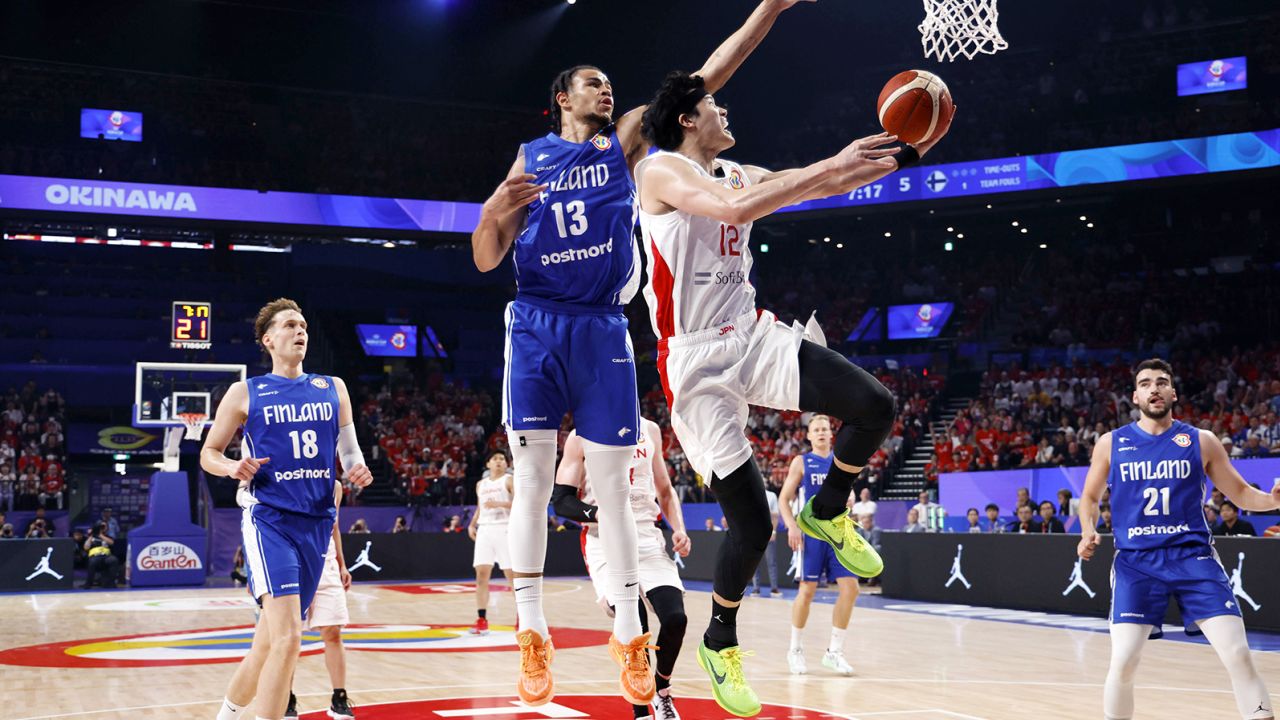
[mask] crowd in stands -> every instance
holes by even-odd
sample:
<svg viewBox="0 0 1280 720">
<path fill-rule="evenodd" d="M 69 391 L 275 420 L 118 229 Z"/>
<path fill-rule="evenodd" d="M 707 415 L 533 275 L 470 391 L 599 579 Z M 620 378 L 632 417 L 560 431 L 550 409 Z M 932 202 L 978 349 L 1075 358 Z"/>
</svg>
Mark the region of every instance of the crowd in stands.
<svg viewBox="0 0 1280 720">
<path fill-rule="evenodd" d="M 1067 465 L 1087 466 L 1097 437 L 1140 417 L 1132 401 L 1133 379 L 1129 363 L 1119 358 L 1111 363 L 1024 369 L 1017 367 L 990 371 L 983 376 L 979 394 L 935 440 L 933 456 L 925 475 L 935 481 L 938 473 Z M 1174 417 L 1218 435 L 1233 457 L 1246 459 L 1280 454 L 1280 347 L 1265 345 L 1254 349 L 1173 357 L 1178 403 L 1173 410 Z"/>
<path fill-rule="evenodd" d="M 28 382 L 19 389 L 10 386 L 0 399 L 0 510 L 31 510 L 41 506 L 61 510 L 67 503 L 65 417 L 65 403 L 62 397 L 52 389 L 40 391 L 34 382 Z"/>
<path fill-rule="evenodd" d="M 437 376 L 431 376 L 420 386 L 386 386 L 367 393 L 359 405 L 357 430 L 360 436 L 375 439 L 371 462 L 388 469 L 401 498 L 408 504 L 461 504 L 474 501 L 474 484 L 482 467 L 484 451 L 498 421 L 495 411 L 496 403 L 488 393 L 452 384 Z M 351 487 L 350 496 L 358 496 L 358 491 Z"/>
</svg>

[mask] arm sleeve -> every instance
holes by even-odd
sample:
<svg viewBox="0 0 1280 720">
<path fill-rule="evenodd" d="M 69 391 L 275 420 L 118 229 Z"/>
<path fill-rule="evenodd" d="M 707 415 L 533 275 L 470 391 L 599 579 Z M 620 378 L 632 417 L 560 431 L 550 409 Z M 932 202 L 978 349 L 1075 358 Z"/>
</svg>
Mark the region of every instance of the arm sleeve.
<svg viewBox="0 0 1280 720">
<path fill-rule="evenodd" d="M 338 442 L 338 454 L 344 471 L 348 471 L 357 466 L 366 464 L 357 438 L 354 423 L 339 427 Z"/>
<path fill-rule="evenodd" d="M 577 497 L 576 489 L 568 485 L 558 484 L 553 488 L 552 499 L 552 505 L 557 515 L 563 518 L 580 522 L 596 522 L 597 507 L 585 503 Z"/>
</svg>

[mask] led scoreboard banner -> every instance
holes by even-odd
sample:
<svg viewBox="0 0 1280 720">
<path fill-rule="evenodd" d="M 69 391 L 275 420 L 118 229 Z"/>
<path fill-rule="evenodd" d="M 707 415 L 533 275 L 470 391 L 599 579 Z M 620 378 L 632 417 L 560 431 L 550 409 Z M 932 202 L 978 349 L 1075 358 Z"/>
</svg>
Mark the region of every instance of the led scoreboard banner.
<svg viewBox="0 0 1280 720">
<path fill-rule="evenodd" d="M 207 350 L 211 348 L 211 303 L 195 301 L 174 301 L 172 305 L 171 337 L 170 347 L 174 349 Z"/>
</svg>

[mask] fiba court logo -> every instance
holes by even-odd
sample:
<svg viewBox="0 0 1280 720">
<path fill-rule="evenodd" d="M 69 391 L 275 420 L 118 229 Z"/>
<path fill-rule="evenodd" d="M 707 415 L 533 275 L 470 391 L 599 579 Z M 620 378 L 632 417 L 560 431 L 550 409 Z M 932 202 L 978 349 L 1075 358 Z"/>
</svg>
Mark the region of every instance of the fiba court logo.
<svg viewBox="0 0 1280 720">
<path fill-rule="evenodd" d="M 361 567 L 369 567 L 374 571 L 380 573 L 382 568 L 374 563 L 370 559 L 370 554 L 372 545 L 372 541 L 366 541 L 365 547 L 357 557 L 355 562 L 348 567 L 348 572 L 353 571 Z"/>
<path fill-rule="evenodd" d="M 957 580 L 963 584 L 966 590 L 971 589 L 971 585 L 964 576 L 961 567 L 961 561 L 963 548 L 963 544 L 958 544 L 956 554 L 952 564 L 950 576 L 944 586 L 948 588 Z"/>
</svg>

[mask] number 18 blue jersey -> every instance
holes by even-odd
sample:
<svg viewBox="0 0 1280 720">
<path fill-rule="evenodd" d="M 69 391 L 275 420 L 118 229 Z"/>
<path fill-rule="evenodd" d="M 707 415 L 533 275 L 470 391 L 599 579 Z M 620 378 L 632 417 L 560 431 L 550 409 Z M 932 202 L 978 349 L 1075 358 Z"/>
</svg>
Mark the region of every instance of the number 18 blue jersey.
<svg viewBox="0 0 1280 720">
<path fill-rule="evenodd" d="M 1160 435 L 1150 435 L 1135 422 L 1112 432 L 1111 461 L 1108 482 L 1116 547 L 1123 550 L 1143 550 L 1192 544 L 1211 545 L 1211 533 L 1203 513 L 1203 501 L 1206 483 L 1197 428 L 1180 421 L 1174 421 L 1171 427 Z"/>
<path fill-rule="evenodd" d="M 610 126 L 585 143 L 571 143 L 552 133 L 523 145 L 525 171 L 536 176 L 534 183 L 550 185 L 528 208 L 527 225 L 514 242 L 514 262 L 519 295 L 564 303 L 595 306 L 621 306 L 629 303 L 639 285 L 639 251 L 633 236 L 636 219 L 636 189 L 620 142 Z"/>
<path fill-rule="evenodd" d="M 243 429 L 249 452 L 256 458 L 271 458 L 257 472 L 251 483 L 250 492 L 259 503 L 283 512 L 332 520 L 335 516 L 334 493 L 336 474 L 336 442 L 338 431 L 339 397 L 332 377 L 316 374 L 304 374 L 295 379 L 269 374 L 246 380 L 249 395 L 248 414 Z"/>
</svg>

